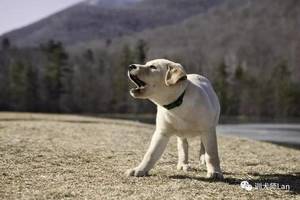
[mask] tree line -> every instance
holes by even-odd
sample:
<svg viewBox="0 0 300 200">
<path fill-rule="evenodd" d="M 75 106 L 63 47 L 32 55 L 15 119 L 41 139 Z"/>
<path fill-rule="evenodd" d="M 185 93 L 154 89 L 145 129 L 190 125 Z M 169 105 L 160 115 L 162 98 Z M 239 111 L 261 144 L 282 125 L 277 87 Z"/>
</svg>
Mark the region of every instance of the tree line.
<svg viewBox="0 0 300 200">
<path fill-rule="evenodd" d="M 75 53 L 67 50 L 61 42 L 51 40 L 35 48 L 15 48 L 6 37 L 2 42 L 0 54 L 0 111 L 19 111 L 65 113 L 150 113 L 155 112 L 155 107 L 149 102 L 145 100 L 135 101 L 129 94 L 129 82 L 127 76 L 127 66 L 132 63 L 145 63 L 149 46 L 144 40 L 138 40 L 132 45 L 124 45 L 117 49 L 110 49 L 108 41 L 104 49 L 85 49 Z M 292 80 L 291 74 L 293 73 L 285 60 L 272 67 L 272 74 L 260 74 L 250 73 L 247 67 L 240 65 L 233 67 L 229 65 L 222 59 L 217 66 L 211 66 L 213 73 L 208 75 L 213 84 L 220 99 L 223 115 L 238 116 L 274 117 L 279 118 L 300 116 L 300 87 L 298 80 Z M 191 72 L 201 70 L 196 65 L 195 69 L 188 67 Z M 168 59 L 179 60 L 176 56 L 172 56 Z M 181 59 L 183 66 L 186 60 Z"/>
<path fill-rule="evenodd" d="M 220 99 L 222 111 L 223 114 L 233 116 L 239 116 L 243 115 L 248 116 L 253 116 L 274 118 L 281 119 L 288 117 L 300 117 L 300 93 L 299 82 L 292 80 L 291 73 L 292 73 L 286 61 L 282 61 L 281 63 L 273 67 L 271 74 L 256 74 L 254 75 L 250 73 L 239 64 L 233 71 L 228 72 L 229 67 L 223 62 L 218 66 L 215 72 L 216 74 L 213 82 L 217 93 Z"/>
</svg>

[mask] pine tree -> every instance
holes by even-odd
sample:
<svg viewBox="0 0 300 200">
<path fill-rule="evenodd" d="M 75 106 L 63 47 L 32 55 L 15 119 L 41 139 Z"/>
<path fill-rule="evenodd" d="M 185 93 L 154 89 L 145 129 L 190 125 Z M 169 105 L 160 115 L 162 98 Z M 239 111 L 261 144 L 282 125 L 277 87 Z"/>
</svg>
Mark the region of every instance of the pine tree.
<svg viewBox="0 0 300 200">
<path fill-rule="evenodd" d="M 95 60 L 93 51 L 91 49 L 87 49 L 83 54 L 85 60 L 90 63 L 94 63 Z"/>
<path fill-rule="evenodd" d="M 46 111 L 53 112 L 60 112 L 66 110 L 66 107 L 69 107 L 67 100 L 62 100 L 62 96 L 70 96 L 71 90 L 72 89 L 71 85 L 72 79 L 72 66 L 68 62 L 68 55 L 65 50 L 61 42 L 57 42 L 50 40 L 46 45 L 42 45 L 41 47 L 47 58 L 47 63 L 45 67 L 44 74 L 45 100 L 45 106 L 47 106 Z M 71 98 L 66 98 L 69 100 Z"/>
<path fill-rule="evenodd" d="M 36 70 L 32 64 L 30 63 L 29 62 L 26 66 L 25 76 L 26 80 L 26 86 L 25 103 L 26 111 L 28 111 L 33 112 L 38 111 L 39 103 L 38 86 L 38 75 Z"/>
<path fill-rule="evenodd" d="M 20 111 L 24 111 L 25 109 L 26 83 L 26 69 L 24 63 L 20 61 L 16 61 L 10 65 L 9 75 L 9 88 L 10 94 L 11 108 L 14 110 Z"/>
<path fill-rule="evenodd" d="M 129 46 L 128 45 L 124 45 L 121 52 L 119 60 L 119 64 L 117 64 L 115 72 L 113 74 L 113 78 L 114 96 L 113 103 L 117 106 L 115 106 L 119 113 L 120 112 L 124 112 L 128 110 L 127 105 L 128 88 L 127 71 L 129 65 L 133 63 L 134 63 L 134 56 L 133 52 Z"/>
<path fill-rule="evenodd" d="M 228 105 L 228 111 L 230 115 L 239 115 L 241 114 L 240 110 L 242 98 L 244 94 L 245 86 L 246 88 L 245 83 L 244 70 L 240 64 L 235 68 L 234 74 L 231 87 L 230 88 L 230 105 Z"/>
<path fill-rule="evenodd" d="M 137 63 L 141 63 L 141 64 L 145 63 L 146 58 L 147 46 L 146 42 L 143 40 L 141 39 L 137 41 L 136 48 L 136 61 Z"/>
<path fill-rule="evenodd" d="M 6 51 L 5 47 L 6 45 L 3 45 L 4 42 L 5 44 L 4 40 L 2 40 L 2 50 L 0 50 L 0 110 L 9 110 L 11 101 L 9 99 L 9 93 L 10 93 L 8 85 L 9 85 L 9 71 L 11 59 L 9 51 Z"/>
<path fill-rule="evenodd" d="M 216 70 L 216 76 L 214 80 L 214 84 L 216 92 L 219 98 L 221 106 L 221 112 L 224 114 L 228 114 L 229 100 L 229 96 L 228 94 L 229 90 L 228 75 L 227 71 L 227 67 L 224 61 L 220 63 Z"/>
<path fill-rule="evenodd" d="M 271 82 L 273 89 L 273 97 L 275 105 L 275 115 L 278 117 L 284 117 L 288 116 L 291 104 L 290 101 L 289 91 L 290 93 L 292 83 L 291 78 L 291 73 L 287 64 L 286 61 L 283 61 L 273 69 L 271 80 Z"/>
<path fill-rule="evenodd" d="M 5 37 L 5 38 L 2 39 L 2 50 L 8 50 L 10 47 L 11 46 L 10 41 L 9 39 Z"/>
</svg>

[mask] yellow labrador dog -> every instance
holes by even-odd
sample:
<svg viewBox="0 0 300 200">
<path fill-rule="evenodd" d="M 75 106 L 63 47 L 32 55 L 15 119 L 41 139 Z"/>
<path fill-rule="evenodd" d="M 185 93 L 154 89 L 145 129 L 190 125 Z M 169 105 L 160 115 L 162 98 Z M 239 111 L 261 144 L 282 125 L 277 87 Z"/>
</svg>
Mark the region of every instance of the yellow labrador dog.
<svg viewBox="0 0 300 200">
<path fill-rule="evenodd" d="M 129 176 L 145 176 L 155 164 L 162 154 L 171 135 L 177 135 L 178 155 L 179 156 L 177 169 L 186 171 L 190 169 L 188 162 L 188 146 L 187 137 L 201 136 L 200 159 L 202 164 L 206 163 L 207 171 L 207 178 L 222 179 L 223 177 L 220 167 L 217 144 L 216 132 L 216 128 L 219 119 L 220 109 L 218 98 L 213 89 L 208 79 L 202 76 L 195 74 L 187 74 L 181 65 L 165 59 L 158 59 L 147 62 L 145 65 L 135 64 L 129 65 L 128 75 L 130 79 L 136 86 L 136 88 L 131 89 L 130 93 L 134 98 L 149 99 L 157 105 L 156 128 L 149 147 L 141 163 L 136 167 L 125 172 Z"/>
</svg>

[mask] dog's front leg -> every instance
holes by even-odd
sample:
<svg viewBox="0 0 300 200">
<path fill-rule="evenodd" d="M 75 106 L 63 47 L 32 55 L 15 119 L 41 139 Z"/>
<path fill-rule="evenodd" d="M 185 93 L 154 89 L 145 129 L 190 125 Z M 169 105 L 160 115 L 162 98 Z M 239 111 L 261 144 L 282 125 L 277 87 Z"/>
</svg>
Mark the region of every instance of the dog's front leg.
<svg viewBox="0 0 300 200">
<path fill-rule="evenodd" d="M 188 163 L 188 142 L 186 138 L 177 137 L 177 141 L 178 155 L 178 161 L 177 168 L 178 170 L 189 171 L 191 169 Z"/>
<path fill-rule="evenodd" d="M 151 168 L 155 165 L 156 161 L 160 158 L 163 152 L 164 151 L 169 139 L 169 136 L 162 131 L 156 130 L 153 136 L 152 137 L 150 145 L 141 163 L 136 167 L 132 169 L 130 169 L 126 172 L 127 176 L 135 176 L 137 177 L 142 176 L 146 176 Z"/>
</svg>

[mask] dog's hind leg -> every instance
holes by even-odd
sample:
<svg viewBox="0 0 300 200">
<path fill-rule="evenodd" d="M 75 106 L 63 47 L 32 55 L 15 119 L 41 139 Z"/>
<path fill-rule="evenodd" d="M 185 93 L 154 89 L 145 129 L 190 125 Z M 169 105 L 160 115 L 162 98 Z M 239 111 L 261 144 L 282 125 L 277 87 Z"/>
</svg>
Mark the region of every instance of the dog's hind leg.
<svg viewBox="0 0 300 200">
<path fill-rule="evenodd" d="M 205 148 L 201 139 L 200 150 L 200 156 L 199 154 L 200 163 L 201 165 L 205 165 Z"/>
<path fill-rule="evenodd" d="M 220 167 L 220 163 L 218 153 L 217 138 L 216 134 L 216 130 L 217 129 L 213 128 L 201 135 L 201 139 L 205 148 L 205 159 L 207 170 L 207 178 L 218 179 L 220 180 L 223 179 L 223 175 Z"/>
</svg>

